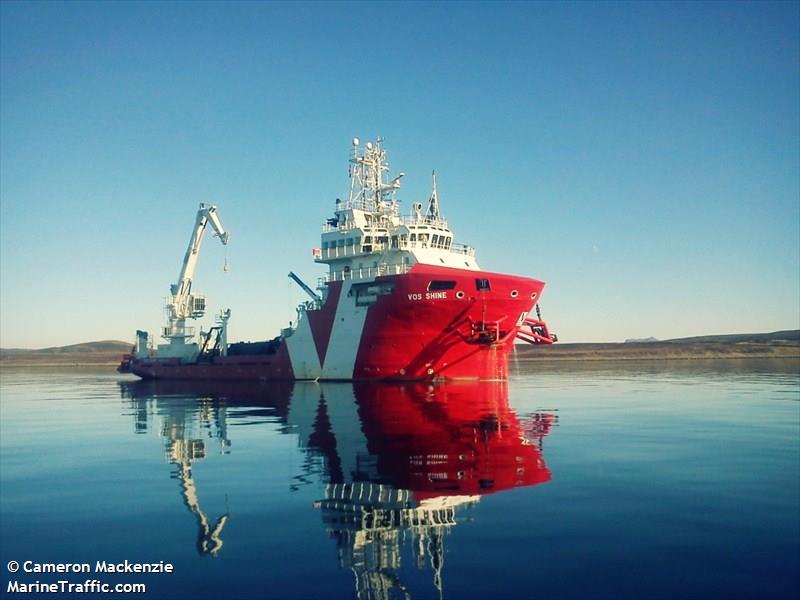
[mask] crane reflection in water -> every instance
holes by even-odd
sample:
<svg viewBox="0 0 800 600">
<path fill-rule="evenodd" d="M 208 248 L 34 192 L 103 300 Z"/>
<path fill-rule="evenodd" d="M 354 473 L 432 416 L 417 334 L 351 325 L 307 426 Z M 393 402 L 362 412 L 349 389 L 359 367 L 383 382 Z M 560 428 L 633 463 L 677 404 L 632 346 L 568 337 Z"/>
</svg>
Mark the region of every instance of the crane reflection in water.
<svg viewBox="0 0 800 600">
<path fill-rule="evenodd" d="M 353 572 L 356 598 L 411 597 L 400 577 L 401 551 L 409 545 L 417 569 L 431 568 L 434 589 L 442 596 L 446 538 L 466 512 L 486 495 L 517 487 L 538 485 L 552 478 L 543 458 L 543 439 L 557 422 L 556 413 L 544 411 L 518 416 L 510 407 L 506 382 L 467 382 L 436 384 L 346 384 L 286 383 L 280 384 L 142 381 L 121 383 L 123 397 L 130 400 L 138 431 L 147 431 L 149 420 L 159 416 L 168 461 L 176 466 L 181 498 L 198 523 L 197 550 L 202 555 L 216 556 L 222 548 L 222 532 L 230 516 L 227 509 L 213 524 L 201 507 L 198 492 L 192 478 L 191 464 L 205 456 L 209 438 L 224 452 L 229 452 L 227 420 L 252 417 L 265 409 L 282 424 L 281 433 L 296 435 L 306 458 L 289 489 L 321 483 L 321 495 L 314 505 L 330 538 L 337 542 L 339 566 Z"/>
<path fill-rule="evenodd" d="M 165 384 L 155 385 L 151 382 L 138 381 L 120 383 L 122 396 L 129 399 L 134 410 L 135 428 L 136 433 L 146 433 L 153 420 L 159 419 L 159 432 L 164 442 L 164 454 L 167 461 L 176 467 L 170 476 L 179 482 L 180 495 L 186 508 L 196 517 L 198 528 L 196 545 L 199 555 L 216 557 L 224 545 L 220 536 L 230 516 L 227 510 L 212 524 L 206 513 L 201 507 L 197 489 L 192 474 L 192 463 L 206 458 L 208 438 L 225 454 L 230 446 L 227 431 L 226 406 L 211 396 L 200 394 L 200 390 Z"/>
</svg>

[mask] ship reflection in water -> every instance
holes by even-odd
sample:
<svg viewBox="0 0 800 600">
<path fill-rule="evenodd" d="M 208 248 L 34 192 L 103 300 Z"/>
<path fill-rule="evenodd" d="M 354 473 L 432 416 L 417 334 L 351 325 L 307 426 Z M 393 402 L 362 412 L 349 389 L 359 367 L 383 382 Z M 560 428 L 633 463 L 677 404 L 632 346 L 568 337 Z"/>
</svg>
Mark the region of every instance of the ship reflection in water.
<svg viewBox="0 0 800 600">
<path fill-rule="evenodd" d="M 137 431 L 147 431 L 149 422 L 159 417 L 168 461 L 175 465 L 183 502 L 198 522 L 197 550 L 200 554 L 216 556 L 223 546 L 222 533 L 229 516 L 227 509 L 213 524 L 202 508 L 192 476 L 192 463 L 204 457 L 211 442 L 222 452 L 230 452 L 226 422 L 234 413 L 236 419 L 251 418 L 266 411 L 282 424 L 281 432 L 298 436 L 299 446 L 307 455 L 302 474 L 295 478 L 292 490 L 317 478 L 324 484 L 321 497 L 315 504 L 328 535 L 337 542 L 340 566 L 354 572 L 357 598 L 409 596 L 400 578 L 401 550 L 409 545 L 418 569 L 431 568 L 434 586 L 441 595 L 446 537 L 468 509 L 480 502 L 482 496 L 522 486 L 531 486 L 551 480 L 542 455 L 543 440 L 556 422 L 555 413 L 541 412 L 519 416 L 509 407 L 507 383 L 495 382 L 396 385 L 376 384 L 226 384 L 153 381 L 122 383 L 122 397 L 131 400 Z"/>
</svg>

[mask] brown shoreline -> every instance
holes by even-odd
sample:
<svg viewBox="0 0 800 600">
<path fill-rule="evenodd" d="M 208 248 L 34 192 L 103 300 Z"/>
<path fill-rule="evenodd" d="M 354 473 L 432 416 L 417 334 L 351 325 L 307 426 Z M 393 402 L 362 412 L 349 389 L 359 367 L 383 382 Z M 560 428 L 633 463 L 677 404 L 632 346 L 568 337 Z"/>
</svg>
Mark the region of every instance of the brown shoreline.
<svg viewBox="0 0 800 600">
<path fill-rule="evenodd" d="M 592 361 L 615 360 L 657 360 L 750 359 L 755 358 L 800 359 L 800 343 L 793 341 L 775 341 L 773 342 L 740 342 L 736 343 L 720 342 L 685 342 L 615 343 L 557 344 L 550 346 L 516 348 L 513 358 L 518 361 Z"/>
<path fill-rule="evenodd" d="M 112 362 L 108 361 L 96 362 L 69 362 L 67 361 L 61 362 L 10 360 L 1 359 L 0 362 L 0 370 L 15 368 L 56 368 L 60 369 L 79 368 L 85 368 L 89 367 L 96 368 L 98 367 L 107 368 L 114 371 L 121 361 L 117 360 Z"/>
<path fill-rule="evenodd" d="M 800 341 L 784 341 L 752 342 L 666 342 L 632 343 L 590 343 L 576 344 L 560 343 L 548 346 L 517 345 L 511 356 L 511 361 L 522 362 L 580 361 L 658 360 L 749 359 L 755 358 L 800 359 Z M 19 367 L 114 367 L 119 364 L 122 353 L 117 351 L 89 352 L 34 351 L 0 353 L 0 368 Z"/>
</svg>

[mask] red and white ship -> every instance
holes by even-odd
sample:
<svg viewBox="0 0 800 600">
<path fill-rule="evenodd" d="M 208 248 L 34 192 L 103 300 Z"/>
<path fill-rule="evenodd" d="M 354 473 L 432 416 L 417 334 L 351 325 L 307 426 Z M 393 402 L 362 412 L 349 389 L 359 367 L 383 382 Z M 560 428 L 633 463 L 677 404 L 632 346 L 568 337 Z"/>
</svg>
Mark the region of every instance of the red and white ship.
<svg viewBox="0 0 800 600">
<path fill-rule="evenodd" d="M 180 275 L 167 303 L 169 322 L 162 335 L 167 342 L 152 350 L 147 332 L 137 332 L 135 351 L 124 357 L 120 369 L 144 378 L 302 380 L 376 380 L 505 379 L 508 367 L 508 356 L 516 339 L 539 345 L 556 341 L 538 315 L 538 303 L 545 283 L 535 279 L 480 270 L 472 247 L 456 243 L 447 221 L 441 216 L 435 176 L 427 206 L 415 202 L 409 215 L 402 215 L 396 195 L 404 172 L 391 179 L 382 139 L 362 145 L 356 137 L 350 160 L 350 189 L 347 201 L 337 200 L 334 214 L 323 226 L 321 247 L 314 250 L 315 261 L 329 266 L 315 291 L 290 273 L 311 298 L 299 307 L 297 322 L 274 339 L 266 342 L 227 344 L 228 311 L 223 312 L 209 332 L 200 332 L 199 342 L 185 320 L 205 314 L 205 297 L 191 293 L 192 279 L 204 231 L 209 223 L 224 244 L 229 239 L 213 207 L 200 207 Z M 529 315 L 536 306 L 537 319 Z"/>
</svg>

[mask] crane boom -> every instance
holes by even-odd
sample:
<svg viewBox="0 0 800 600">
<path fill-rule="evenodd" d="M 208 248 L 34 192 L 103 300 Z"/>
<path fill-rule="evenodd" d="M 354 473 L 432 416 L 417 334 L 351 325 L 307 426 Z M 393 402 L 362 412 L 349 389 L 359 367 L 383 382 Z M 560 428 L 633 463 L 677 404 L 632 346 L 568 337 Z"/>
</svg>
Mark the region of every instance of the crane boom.
<svg viewBox="0 0 800 600">
<path fill-rule="evenodd" d="M 176 284 L 171 285 L 171 293 L 178 300 L 188 295 L 191 290 L 191 285 L 199 256 L 200 247 L 206 227 L 209 222 L 223 244 L 227 245 L 229 234 L 222 225 L 217 214 L 217 207 L 213 205 L 208 207 L 201 203 L 197 213 L 195 223 Z"/>
<path fill-rule="evenodd" d="M 197 318 L 204 315 L 206 308 L 206 297 L 202 295 L 192 294 L 192 283 L 198 260 L 201 245 L 206 228 L 210 224 L 216 235 L 225 246 L 229 239 L 229 232 L 225 230 L 218 216 L 216 206 L 201 203 L 197 212 L 195 222 L 177 281 L 170 286 L 170 297 L 167 302 L 168 324 L 164 329 L 163 337 L 169 341 L 171 345 L 185 345 L 193 335 L 191 328 L 187 330 L 185 323 L 186 318 Z"/>
<path fill-rule="evenodd" d="M 311 297 L 313 301 L 318 303 L 322 301 L 322 298 L 317 294 L 294 273 L 295 272 L 289 271 L 288 276 L 294 281 Z"/>
</svg>

